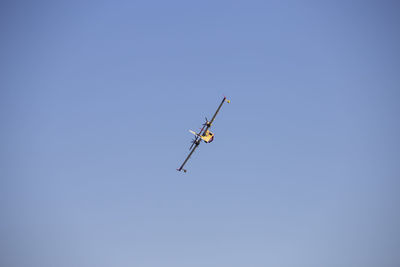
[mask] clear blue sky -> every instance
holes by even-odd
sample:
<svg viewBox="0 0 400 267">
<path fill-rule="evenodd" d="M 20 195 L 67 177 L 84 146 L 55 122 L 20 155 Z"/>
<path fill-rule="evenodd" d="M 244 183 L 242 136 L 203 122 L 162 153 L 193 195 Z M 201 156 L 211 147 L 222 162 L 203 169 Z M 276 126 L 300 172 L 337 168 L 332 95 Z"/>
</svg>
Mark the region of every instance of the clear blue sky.
<svg viewBox="0 0 400 267">
<path fill-rule="evenodd" d="M 131 266 L 146 267 L 228 266 L 331 267 L 400 267 L 400 124 L 400 15 L 400 5 L 393 1 L 31 1 L 3 1 L 0 5 L 0 123 L 0 265 L 11 267 Z M 188 153 L 191 137 L 188 129 L 198 130 L 205 116 L 211 117 L 224 94 L 233 101 L 223 107 L 214 124 L 215 139 L 212 144 L 202 144 L 187 165 L 187 175 L 176 171 Z"/>
</svg>

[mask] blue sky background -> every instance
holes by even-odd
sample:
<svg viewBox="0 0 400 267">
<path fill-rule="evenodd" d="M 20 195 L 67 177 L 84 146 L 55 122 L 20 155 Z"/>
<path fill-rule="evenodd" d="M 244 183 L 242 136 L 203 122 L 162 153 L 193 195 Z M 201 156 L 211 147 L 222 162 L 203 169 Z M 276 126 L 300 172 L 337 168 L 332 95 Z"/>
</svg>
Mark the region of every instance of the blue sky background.
<svg viewBox="0 0 400 267">
<path fill-rule="evenodd" d="M 400 106 L 400 26 L 399 4 L 395 1 L 20 1 L 3 1 L 0 5 L 0 123 L 0 265 L 9 267 L 134 266 L 146 267 L 165 266 L 263 266 L 330 267 L 336 266 L 391 267 L 400 266 L 400 181 Z M 188 163 L 186 175 L 176 171 L 188 153 L 191 137 L 188 129 L 197 130 L 206 116 L 211 117 L 224 94 L 233 101 L 223 107 L 214 124 L 215 140 L 212 144 L 202 144 Z"/>
</svg>

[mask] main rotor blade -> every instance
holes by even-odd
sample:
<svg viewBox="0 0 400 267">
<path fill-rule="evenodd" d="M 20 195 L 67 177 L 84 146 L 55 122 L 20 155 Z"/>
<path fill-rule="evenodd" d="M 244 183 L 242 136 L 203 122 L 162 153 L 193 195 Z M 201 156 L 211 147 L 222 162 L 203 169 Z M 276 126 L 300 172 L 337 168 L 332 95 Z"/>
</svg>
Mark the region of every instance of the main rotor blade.
<svg viewBox="0 0 400 267">
<path fill-rule="evenodd" d="M 195 143 L 196 142 L 193 142 L 189 149 L 190 150 L 191 150 Z"/>
<path fill-rule="evenodd" d="M 189 149 L 190 151 L 197 140 L 197 137 L 196 139 L 192 139 L 191 142 L 192 144 Z"/>
</svg>

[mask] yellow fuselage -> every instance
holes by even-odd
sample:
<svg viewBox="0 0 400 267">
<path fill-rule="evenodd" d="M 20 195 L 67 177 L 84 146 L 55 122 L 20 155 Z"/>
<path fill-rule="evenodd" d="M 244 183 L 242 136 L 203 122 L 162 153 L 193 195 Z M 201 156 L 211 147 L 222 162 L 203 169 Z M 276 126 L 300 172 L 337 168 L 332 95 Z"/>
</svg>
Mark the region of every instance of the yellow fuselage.
<svg viewBox="0 0 400 267">
<path fill-rule="evenodd" d="M 214 135 L 211 131 L 207 130 L 201 137 L 201 139 L 207 143 L 209 143 L 213 141 Z"/>
</svg>

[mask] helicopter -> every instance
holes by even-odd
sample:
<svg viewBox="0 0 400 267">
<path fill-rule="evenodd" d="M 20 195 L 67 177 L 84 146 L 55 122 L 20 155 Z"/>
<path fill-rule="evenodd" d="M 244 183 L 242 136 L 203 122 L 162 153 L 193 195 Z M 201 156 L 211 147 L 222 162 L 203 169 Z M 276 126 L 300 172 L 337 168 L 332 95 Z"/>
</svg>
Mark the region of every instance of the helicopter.
<svg viewBox="0 0 400 267">
<path fill-rule="evenodd" d="M 210 121 L 209 122 L 207 118 L 205 118 L 205 123 L 203 123 L 202 127 L 199 133 L 197 133 L 191 130 L 188 131 L 194 135 L 195 135 L 195 137 L 191 142 L 192 144 L 189 149 L 190 151 L 189 155 L 186 158 L 182 164 L 177 170 L 177 171 L 181 171 L 183 170 L 186 174 L 187 170 L 183 168 L 193 153 L 200 144 L 201 142 L 202 141 L 206 143 L 211 143 L 214 139 L 214 133 L 213 133 L 209 130 L 213 123 L 219 111 L 224 103 L 230 103 L 230 99 L 229 101 L 226 97 L 224 97 Z"/>
</svg>

